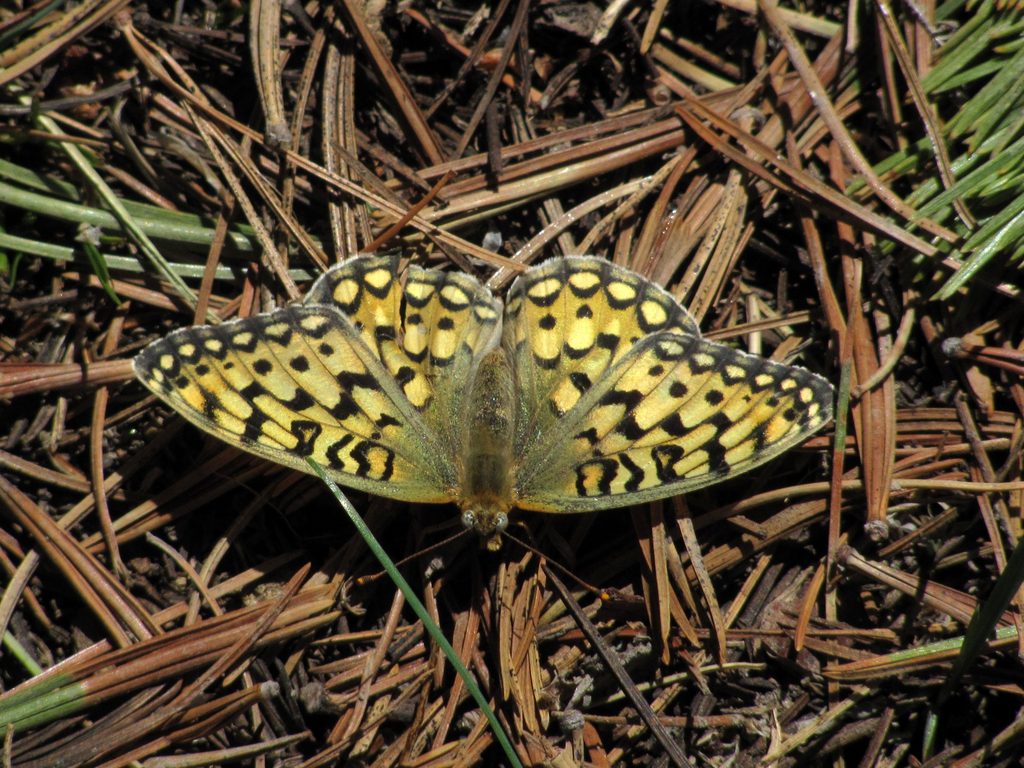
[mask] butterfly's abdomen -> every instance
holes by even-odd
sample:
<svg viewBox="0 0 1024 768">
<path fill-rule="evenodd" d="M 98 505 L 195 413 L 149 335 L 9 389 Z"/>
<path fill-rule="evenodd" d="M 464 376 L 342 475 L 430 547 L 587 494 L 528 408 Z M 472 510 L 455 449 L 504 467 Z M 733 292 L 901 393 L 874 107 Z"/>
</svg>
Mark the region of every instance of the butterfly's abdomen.
<svg viewBox="0 0 1024 768">
<path fill-rule="evenodd" d="M 512 502 L 512 486 L 511 475 L 513 442 L 514 394 L 511 366 L 503 349 L 499 348 L 490 353 L 482 360 L 471 391 L 465 400 L 466 406 L 463 419 L 461 503 L 463 509 L 491 509 L 507 512 Z"/>
</svg>

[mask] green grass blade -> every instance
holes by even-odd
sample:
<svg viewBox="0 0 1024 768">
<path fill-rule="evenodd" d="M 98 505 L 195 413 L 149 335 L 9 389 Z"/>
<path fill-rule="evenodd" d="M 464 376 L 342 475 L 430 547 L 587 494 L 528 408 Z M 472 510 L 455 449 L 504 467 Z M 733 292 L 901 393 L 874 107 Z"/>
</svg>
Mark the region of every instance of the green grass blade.
<svg viewBox="0 0 1024 768">
<path fill-rule="evenodd" d="M 522 768 L 522 764 L 497 718 L 469 670 L 464 666 L 453 648 L 439 628 L 431 619 L 422 603 L 337 484 L 327 476 L 322 467 L 308 458 L 308 463 L 318 477 L 326 484 L 393 582 L 403 594 L 407 602 L 424 626 L 430 636 L 441 649 L 486 717 L 510 764 L 518 768 Z"/>
<path fill-rule="evenodd" d="M 103 201 L 123 229 L 132 239 L 155 268 L 176 290 L 181 298 L 191 307 L 195 307 L 197 302 L 196 294 L 184 282 L 180 277 L 170 270 L 164 257 L 126 209 L 119 198 L 96 171 L 79 147 L 69 141 L 58 141 L 57 143 Z M 60 130 L 56 123 L 46 115 L 40 113 L 35 119 L 44 130 L 59 135 Z M 219 319 L 212 311 L 207 319 L 215 322 Z"/>
<path fill-rule="evenodd" d="M 1024 543 L 1018 542 L 987 599 L 979 603 L 966 629 L 959 652 L 933 706 L 927 715 L 923 755 L 926 760 L 934 748 L 934 740 L 938 732 L 941 710 L 970 667 L 974 664 L 991 639 L 1015 631 L 1015 627 L 1008 627 L 997 633 L 997 626 L 1005 611 L 1024 582 Z"/>
</svg>

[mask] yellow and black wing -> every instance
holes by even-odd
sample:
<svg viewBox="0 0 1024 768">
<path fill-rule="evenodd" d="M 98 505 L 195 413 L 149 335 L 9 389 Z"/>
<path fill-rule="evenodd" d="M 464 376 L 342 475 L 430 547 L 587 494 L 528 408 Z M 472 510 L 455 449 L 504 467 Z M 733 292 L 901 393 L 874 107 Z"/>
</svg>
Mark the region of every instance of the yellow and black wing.
<svg viewBox="0 0 1024 768">
<path fill-rule="evenodd" d="M 525 459 L 559 432 L 562 419 L 607 371 L 643 338 L 657 332 L 700 334 L 695 322 L 668 292 L 638 275 L 596 257 L 569 257 L 550 260 L 523 273 L 512 285 L 506 302 L 504 344 L 512 359 L 519 398 L 514 455 Z"/>
<path fill-rule="evenodd" d="M 530 427 L 517 434 L 522 443 L 515 472 L 516 504 L 522 508 L 550 512 L 574 512 L 602 509 L 662 498 L 699 488 L 751 469 L 803 441 L 831 419 L 832 387 L 824 379 L 798 367 L 782 365 L 701 338 L 693 321 L 670 295 L 628 270 L 595 264 L 598 260 L 559 259 L 524 274 L 513 288 L 506 320 L 506 343 L 511 343 Z M 579 326 L 579 318 L 601 317 L 601 324 Z"/>
<path fill-rule="evenodd" d="M 454 499 L 456 448 L 438 411 L 449 407 L 458 380 L 471 376 L 483 351 L 475 346 L 492 344 L 501 323 L 497 304 L 486 290 L 464 275 L 412 268 L 404 286 L 399 278 L 397 259 L 385 256 L 354 258 L 328 271 L 316 282 L 303 303 L 243 320 L 179 330 L 148 346 L 133 362 L 137 377 L 152 391 L 197 426 L 227 442 L 282 464 L 308 472 L 306 457 L 319 462 L 340 484 L 403 500 L 440 503 Z"/>
</svg>

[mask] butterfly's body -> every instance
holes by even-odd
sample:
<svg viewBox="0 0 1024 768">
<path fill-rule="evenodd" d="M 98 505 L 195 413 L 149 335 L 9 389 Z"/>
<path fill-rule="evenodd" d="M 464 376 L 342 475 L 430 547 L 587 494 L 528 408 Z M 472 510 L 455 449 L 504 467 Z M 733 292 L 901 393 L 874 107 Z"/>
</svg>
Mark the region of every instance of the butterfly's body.
<svg viewBox="0 0 1024 768">
<path fill-rule="evenodd" d="M 505 349 L 499 346 L 486 355 L 481 362 L 462 416 L 464 427 L 460 456 L 461 481 L 452 494 L 463 513 L 464 524 L 478 531 L 492 547 L 497 544 L 497 537 L 507 524 L 508 515 L 515 503 L 513 486 L 514 408 L 515 389 L 510 361 Z"/>
<path fill-rule="evenodd" d="M 458 504 L 464 518 L 493 548 L 513 508 L 553 513 L 591 511 L 653 500 L 706 486 L 759 465 L 805 439 L 831 419 L 832 388 L 824 379 L 800 368 L 778 364 L 703 339 L 694 321 L 669 293 L 636 274 L 591 256 L 555 259 L 526 271 L 513 284 L 505 305 L 467 274 L 410 267 L 403 283 L 395 256 L 353 258 L 322 275 L 302 303 L 240 321 L 182 329 L 150 345 L 135 360 L 135 372 L 145 385 L 196 425 L 243 449 L 306 472 L 312 458 L 343 485 L 404 501 Z"/>
</svg>

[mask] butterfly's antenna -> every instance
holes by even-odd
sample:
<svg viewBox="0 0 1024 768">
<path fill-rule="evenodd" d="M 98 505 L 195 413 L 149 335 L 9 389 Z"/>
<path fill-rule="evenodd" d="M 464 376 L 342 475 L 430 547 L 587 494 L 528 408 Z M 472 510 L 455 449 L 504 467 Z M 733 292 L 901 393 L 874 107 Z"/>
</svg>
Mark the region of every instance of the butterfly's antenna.
<svg viewBox="0 0 1024 768">
<path fill-rule="evenodd" d="M 605 599 L 606 591 L 584 581 L 559 563 L 553 560 L 540 550 L 525 541 L 514 536 L 507 530 L 502 535 L 527 550 L 533 553 L 542 559 L 547 567 L 552 567 L 558 570 L 566 577 L 575 582 L 584 589 L 601 597 L 601 599 Z"/>
<path fill-rule="evenodd" d="M 404 566 L 415 559 L 419 558 L 451 543 L 469 533 L 469 529 L 463 528 L 450 536 L 435 543 L 423 549 L 413 553 L 402 559 L 395 562 L 396 567 L 400 568 Z M 384 570 L 379 572 L 356 578 L 355 583 L 360 586 L 369 585 L 387 574 Z"/>
</svg>

